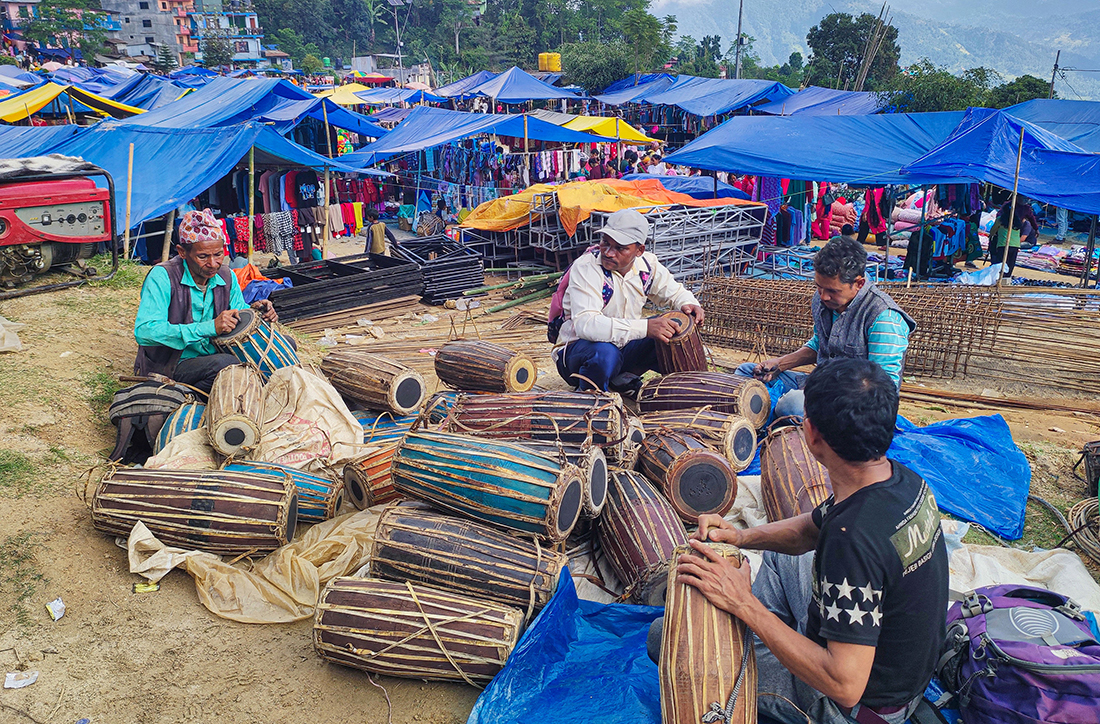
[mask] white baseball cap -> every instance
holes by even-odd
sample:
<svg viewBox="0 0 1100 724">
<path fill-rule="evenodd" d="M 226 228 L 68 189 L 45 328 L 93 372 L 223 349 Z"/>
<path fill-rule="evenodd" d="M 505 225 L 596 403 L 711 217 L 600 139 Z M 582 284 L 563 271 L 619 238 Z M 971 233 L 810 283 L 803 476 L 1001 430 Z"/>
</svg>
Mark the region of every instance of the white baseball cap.
<svg viewBox="0 0 1100 724">
<path fill-rule="evenodd" d="M 650 224 L 642 214 L 633 209 L 622 209 L 610 215 L 605 226 L 598 230 L 598 233 L 604 234 L 612 238 L 620 245 L 637 244 L 645 244 L 649 236 Z"/>
</svg>

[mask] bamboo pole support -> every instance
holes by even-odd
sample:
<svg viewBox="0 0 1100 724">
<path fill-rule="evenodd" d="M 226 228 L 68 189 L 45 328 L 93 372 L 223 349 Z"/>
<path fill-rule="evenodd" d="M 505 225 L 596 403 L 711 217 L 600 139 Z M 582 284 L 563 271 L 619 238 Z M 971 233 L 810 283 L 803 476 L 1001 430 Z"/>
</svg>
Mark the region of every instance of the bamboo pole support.
<svg viewBox="0 0 1100 724">
<path fill-rule="evenodd" d="M 162 263 L 168 261 L 170 253 L 172 233 L 174 229 L 176 214 L 176 209 L 172 209 L 166 216 L 166 221 L 162 247 L 161 260 Z"/>
<path fill-rule="evenodd" d="M 1019 140 L 1010 210 L 1006 232 L 1006 239 L 1004 249 L 1002 253 L 1002 264 L 998 276 L 998 281 L 997 286 L 999 291 L 1004 282 L 1007 270 L 1007 258 L 1010 245 L 1012 228 L 1017 200 L 1020 170 L 1024 137 L 1024 127 L 1020 128 Z"/>
<path fill-rule="evenodd" d="M 129 144 L 126 199 L 125 214 L 124 247 L 123 259 L 129 259 L 130 255 L 130 236 L 132 197 L 133 165 L 134 151 L 134 143 Z"/>
<path fill-rule="evenodd" d="M 254 223 L 255 209 L 255 147 L 251 146 L 249 152 L 249 188 L 248 207 L 249 211 L 248 218 L 248 238 L 247 257 L 249 264 L 253 264 L 254 246 L 254 231 L 255 227 Z"/>
</svg>

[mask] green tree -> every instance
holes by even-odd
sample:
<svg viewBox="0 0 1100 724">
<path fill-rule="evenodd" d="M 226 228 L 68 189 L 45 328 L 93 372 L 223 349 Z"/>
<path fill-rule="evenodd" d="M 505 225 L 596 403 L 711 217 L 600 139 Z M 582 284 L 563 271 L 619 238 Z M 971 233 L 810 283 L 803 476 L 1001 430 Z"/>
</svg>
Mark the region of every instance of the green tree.
<svg viewBox="0 0 1100 724">
<path fill-rule="evenodd" d="M 300 64 L 305 54 L 302 38 L 297 32 L 289 28 L 280 28 L 270 33 L 267 39 L 281 51 L 287 53 L 295 64 Z"/>
<path fill-rule="evenodd" d="M 633 58 L 633 50 L 621 42 L 606 43 L 590 42 L 569 43 L 561 47 L 563 72 L 568 81 L 579 85 L 592 95 L 598 93 L 613 83 L 630 75 Z"/>
<path fill-rule="evenodd" d="M 106 38 L 105 23 L 109 21 L 109 15 L 100 10 L 98 0 L 51 0 L 36 6 L 37 14 L 25 27 L 22 37 L 43 47 L 59 47 L 69 50 L 76 48 L 89 60 L 102 48 Z"/>
<path fill-rule="evenodd" d="M 363 7 L 362 11 L 363 17 L 369 28 L 368 37 L 369 44 L 368 45 L 369 50 L 375 51 L 376 29 L 379 25 L 384 27 L 388 25 L 388 17 L 386 0 L 363 0 Z"/>
<path fill-rule="evenodd" d="M 1047 81 L 1031 75 L 1023 75 L 1010 82 L 1004 83 L 995 87 L 990 91 L 986 100 L 986 106 L 993 108 L 1003 108 L 1030 100 L 1037 99 L 1044 99 L 1050 97 L 1050 87 Z M 1053 96 L 1057 99 L 1057 93 Z"/>
<path fill-rule="evenodd" d="M 807 84 L 839 89 L 851 88 L 855 83 L 867 50 L 869 39 L 878 20 L 876 16 L 864 13 L 856 17 L 846 13 L 831 13 L 824 18 L 807 33 L 807 41 L 812 53 L 805 72 L 805 80 Z M 897 74 L 900 49 L 897 42 L 898 32 L 894 26 L 887 24 L 885 36 L 871 63 L 864 86 L 864 90 L 877 90 L 887 87 Z"/>
<path fill-rule="evenodd" d="M 534 63 L 537 53 L 537 34 L 524 17 L 517 12 L 506 16 L 500 26 L 500 37 L 502 48 L 507 56 L 509 64 L 529 67 Z"/>
<path fill-rule="evenodd" d="M 221 33 L 213 32 L 204 36 L 202 41 L 203 65 L 208 68 L 223 66 L 228 66 L 232 61 L 233 50 L 228 41 Z"/>
<path fill-rule="evenodd" d="M 889 88 L 879 92 L 879 99 L 887 106 L 893 106 L 900 112 L 912 113 L 963 110 L 972 106 L 982 106 L 991 88 L 1000 80 L 1000 76 L 994 71 L 981 67 L 969 69 L 957 75 L 952 73 L 944 66 L 937 66 L 927 58 L 923 58 L 897 76 Z"/>
<path fill-rule="evenodd" d="M 308 74 L 316 74 L 321 72 L 324 68 L 323 62 L 316 55 L 310 54 L 305 54 L 301 63 L 301 70 Z"/>
<path fill-rule="evenodd" d="M 665 36 L 666 27 L 660 20 L 642 8 L 628 10 L 622 17 L 622 34 L 632 52 L 633 62 L 633 71 L 636 75 L 644 72 L 649 69 L 654 55 Z"/>
<path fill-rule="evenodd" d="M 157 58 L 154 64 L 157 69 L 163 71 L 170 71 L 178 67 L 178 62 L 175 53 L 166 45 L 160 45 L 157 54 Z"/>
</svg>

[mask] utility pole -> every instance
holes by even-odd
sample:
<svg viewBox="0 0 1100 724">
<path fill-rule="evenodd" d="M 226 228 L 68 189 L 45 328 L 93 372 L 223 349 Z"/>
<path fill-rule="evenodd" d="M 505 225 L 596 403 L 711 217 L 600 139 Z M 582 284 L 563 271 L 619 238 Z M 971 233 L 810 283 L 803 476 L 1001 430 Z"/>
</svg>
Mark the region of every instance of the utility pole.
<svg viewBox="0 0 1100 724">
<path fill-rule="evenodd" d="M 1056 54 L 1056 58 L 1053 70 L 1052 75 L 1048 97 L 1048 99 L 1053 99 L 1055 80 L 1059 69 L 1060 51 L 1059 49 Z"/>
<path fill-rule="evenodd" d="M 742 32 L 743 4 L 744 0 L 740 0 L 739 8 L 738 21 L 735 55 L 735 79 L 741 79 L 742 61 Z"/>
<path fill-rule="evenodd" d="M 394 14 L 395 22 L 395 31 L 397 47 L 396 51 L 399 73 L 398 82 L 399 86 L 404 84 L 404 77 L 402 51 L 402 46 L 400 32 L 400 27 L 398 13 L 398 9 L 404 5 L 403 0 L 387 0 Z"/>
</svg>

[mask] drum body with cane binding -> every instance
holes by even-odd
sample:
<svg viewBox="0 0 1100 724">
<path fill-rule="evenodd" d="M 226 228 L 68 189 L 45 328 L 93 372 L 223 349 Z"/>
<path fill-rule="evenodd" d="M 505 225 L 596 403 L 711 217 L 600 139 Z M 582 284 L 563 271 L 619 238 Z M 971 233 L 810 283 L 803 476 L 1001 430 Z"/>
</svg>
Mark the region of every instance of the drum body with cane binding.
<svg viewBox="0 0 1100 724">
<path fill-rule="evenodd" d="M 296 490 L 289 476 L 256 475 L 244 472 L 128 469 L 117 469 L 107 474 L 98 485 L 92 501 L 92 522 L 97 531 L 125 537 L 139 520 L 161 541 L 168 545 L 226 555 L 234 555 L 272 551 L 292 540 L 298 516 Z"/>
<path fill-rule="evenodd" d="M 373 445 L 381 445 L 389 443 L 396 444 L 410 428 L 417 419 L 416 415 L 397 417 L 388 412 L 367 411 L 357 410 L 351 413 L 358 420 L 364 431 L 364 444 Z"/>
<path fill-rule="evenodd" d="M 659 341 L 655 346 L 659 371 L 663 374 L 692 371 L 708 371 L 708 366 L 705 350 L 693 317 L 681 311 L 672 311 L 660 316 L 674 324 L 679 329 L 668 343 Z"/>
<path fill-rule="evenodd" d="M 603 449 L 609 460 L 620 461 L 632 446 L 641 441 L 641 433 L 632 441 L 630 434 L 630 419 L 618 394 L 562 391 L 550 391 L 492 395 L 460 395 L 451 407 L 444 425 L 448 431 L 498 439 L 528 439 L 577 445 L 588 443 Z"/>
<path fill-rule="evenodd" d="M 644 474 L 663 491 L 682 520 L 694 525 L 702 514 L 725 515 L 733 505 L 737 490 L 737 477 L 727 459 L 713 451 L 702 442 L 690 435 L 667 431 L 661 431 L 645 437 L 639 459 L 639 464 Z"/>
<path fill-rule="evenodd" d="M 548 603 L 556 588 L 560 572 L 567 562 L 566 556 L 538 544 L 536 538 L 523 539 L 484 524 L 440 513 L 421 503 L 403 503 L 388 507 L 379 518 L 371 560 L 371 575 L 388 580 L 417 582 L 441 589 L 537 612 Z"/>
<path fill-rule="evenodd" d="M 231 354 L 243 363 L 257 370 L 265 383 L 274 371 L 283 367 L 300 365 L 295 345 L 273 326 L 264 321 L 260 314 L 251 309 L 238 310 L 240 319 L 234 329 L 225 335 L 216 336 L 213 340 L 214 344 L 220 351 Z"/>
<path fill-rule="evenodd" d="M 739 415 L 747 420 L 756 430 L 764 425 L 770 413 L 770 400 L 767 388 L 763 383 L 755 379 L 717 372 L 675 372 L 646 381 L 638 392 L 638 405 L 643 414 L 663 411 L 709 407 L 715 411 Z"/>
<path fill-rule="evenodd" d="M 392 477 L 392 460 L 397 448 L 397 441 L 391 441 L 358 456 L 346 464 L 343 469 L 344 486 L 349 498 L 354 506 L 361 510 L 377 505 L 399 499 L 403 497 L 394 487 Z"/>
<path fill-rule="evenodd" d="M 344 486 L 342 481 L 337 482 L 327 476 L 317 475 L 278 464 L 258 461 L 234 461 L 226 464 L 223 469 L 227 471 L 279 477 L 289 476 L 295 486 L 298 498 L 298 518 L 303 521 L 313 523 L 329 519 L 335 516 L 343 505 L 344 495 Z"/>
<path fill-rule="evenodd" d="M 315 650 L 323 659 L 369 672 L 407 678 L 487 683 L 501 670 L 518 641 L 523 625 L 523 613 L 512 607 L 431 588 L 422 584 L 363 578 L 342 577 L 332 580 L 324 589 L 315 613 L 313 636 Z"/>
<path fill-rule="evenodd" d="M 717 412 L 709 408 L 692 410 L 678 410 L 652 413 L 643 416 L 641 420 L 647 433 L 653 434 L 662 429 L 692 434 L 718 451 L 726 457 L 736 473 L 747 469 L 755 456 L 757 437 L 755 430 L 750 423 L 740 416 Z"/>
<path fill-rule="evenodd" d="M 519 443 L 481 439 L 469 436 L 412 429 L 401 441 L 393 458 L 392 471 L 394 486 L 400 493 L 500 527 L 541 536 L 555 542 L 566 539 L 579 517 L 583 501 L 583 482 L 578 468 L 550 454 L 528 448 Z"/>
<path fill-rule="evenodd" d="M 569 445 L 562 445 L 561 449 L 567 461 L 579 468 L 584 482 L 582 516 L 589 519 L 599 517 L 606 502 L 608 482 L 608 465 L 605 454 L 600 448 Z M 558 445 L 554 443 L 527 440 L 523 444 L 534 449 L 539 449 L 551 454 L 557 454 Z"/>
<path fill-rule="evenodd" d="M 403 416 L 416 412 L 423 405 L 426 395 L 426 385 L 420 373 L 391 359 L 356 348 L 348 348 L 328 353 L 322 362 L 321 369 L 335 388 L 344 396 L 360 402 L 369 408 L 389 411 L 396 415 Z"/>
<path fill-rule="evenodd" d="M 503 346 L 483 341 L 460 341 L 448 342 L 438 349 L 434 361 L 436 374 L 443 383 L 460 390 L 502 393 L 507 392 L 524 392 L 531 389 L 537 378 L 537 368 L 533 360 L 526 354 L 515 352 Z"/>
<path fill-rule="evenodd" d="M 802 427 L 798 425 L 774 426 L 764 442 L 761 453 L 761 482 L 763 502 L 769 521 L 775 522 L 810 512 L 828 498 L 832 493 L 831 483 L 827 469 L 817 461 L 807 447 Z"/>
<path fill-rule="evenodd" d="M 206 406 L 197 402 L 186 402 L 167 417 L 159 433 L 154 449 L 154 454 L 158 454 L 177 436 L 197 429 L 203 425 L 203 418 Z"/>
<path fill-rule="evenodd" d="M 757 673 L 751 633 L 742 621 L 713 605 L 694 587 L 677 581 L 676 565 L 699 556 L 690 547 L 677 548 L 668 576 L 664 623 L 659 662 L 660 698 L 663 724 L 698 724 L 702 722 L 730 722 L 734 724 L 755 724 L 757 720 Z M 710 542 L 710 547 L 722 557 L 743 565 L 742 555 L 735 546 Z"/>
<path fill-rule="evenodd" d="M 630 593 L 633 602 L 645 605 L 664 605 L 666 574 L 670 559 L 677 546 L 687 545 L 688 536 L 684 525 L 669 502 L 638 472 L 613 469 L 610 475 L 608 501 L 602 515 L 596 523 L 598 539 L 613 572 Z"/>
<path fill-rule="evenodd" d="M 260 427 L 263 410 L 262 394 L 263 386 L 261 376 L 255 369 L 241 365 L 232 365 L 219 372 L 213 384 L 208 399 L 205 418 L 211 444 L 221 455 L 230 456 L 254 448 L 259 442 L 261 432 Z"/>
</svg>

